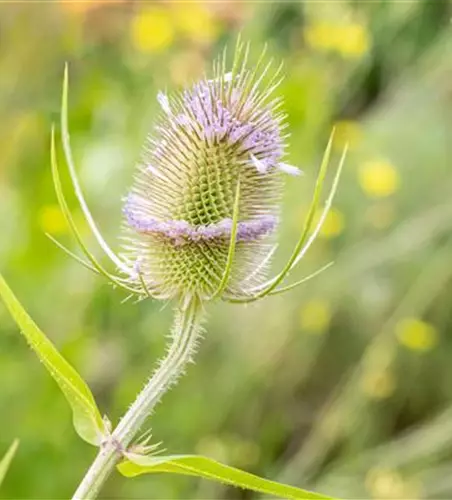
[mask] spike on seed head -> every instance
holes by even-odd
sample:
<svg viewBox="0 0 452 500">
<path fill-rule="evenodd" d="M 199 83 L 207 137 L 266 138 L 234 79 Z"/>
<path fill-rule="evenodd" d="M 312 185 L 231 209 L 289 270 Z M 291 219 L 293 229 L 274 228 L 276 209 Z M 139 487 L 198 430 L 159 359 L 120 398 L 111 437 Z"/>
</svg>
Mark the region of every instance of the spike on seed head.
<svg viewBox="0 0 452 500">
<path fill-rule="evenodd" d="M 269 66 L 260 72 L 260 64 L 251 69 L 246 64 L 246 57 L 238 48 L 231 73 L 225 73 L 224 64 L 216 63 L 213 78 L 201 80 L 178 94 L 171 96 L 161 92 L 157 96 L 162 112 L 152 134 L 148 139 L 139 170 L 124 207 L 125 255 L 130 265 L 140 261 L 140 278 L 162 298 L 195 293 L 204 298 L 211 296 L 220 284 L 228 258 L 233 222 L 234 199 L 240 177 L 240 191 L 234 260 L 226 291 L 244 293 L 241 286 L 260 262 L 268 253 L 271 243 L 271 236 L 277 225 L 283 173 L 298 174 L 297 169 L 283 162 L 285 144 L 283 135 L 284 115 L 280 110 L 281 100 L 273 95 L 277 84 L 278 72 L 265 82 Z"/>
</svg>

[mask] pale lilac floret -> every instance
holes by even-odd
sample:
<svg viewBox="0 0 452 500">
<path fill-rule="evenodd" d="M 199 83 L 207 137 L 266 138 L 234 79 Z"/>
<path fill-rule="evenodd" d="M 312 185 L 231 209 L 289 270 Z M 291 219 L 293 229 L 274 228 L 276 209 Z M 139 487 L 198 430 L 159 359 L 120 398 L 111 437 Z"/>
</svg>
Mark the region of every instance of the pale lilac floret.
<svg viewBox="0 0 452 500">
<path fill-rule="evenodd" d="M 189 242 L 209 241 L 217 239 L 229 239 L 231 235 L 233 224 L 232 219 L 226 218 L 214 224 L 200 225 L 194 226 L 183 220 L 174 220 L 160 221 L 153 217 L 144 215 L 137 207 L 133 207 L 129 199 L 124 208 L 124 214 L 129 225 L 142 234 L 159 235 L 167 238 L 171 240 L 176 244 L 183 244 Z M 265 215 L 251 220 L 238 222 L 237 226 L 236 241 L 254 241 L 273 232 L 276 227 L 278 222 L 278 217 L 271 215 Z"/>
<path fill-rule="evenodd" d="M 259 173 L 262 174 L 266 173 L 268 169 L 268 166 L 264 161 L 260 160 L 257 158 L 252 154 L 251 155 L 251 160 L 253 164 L 256 168 Z"/>
<path fill-rule="evenodd" d="M 290 175 L 298 176 L 302 174 L 302 171 L 298 168 L 292 165 L 285 163 L 281 162 L 278 164 L 278 168 L 282 171 Z"/>
<path fill-rule="evenodd" d="M 147 170 L 155 176 L 163 180 L 165 180 L 165 178 L 157 168 L 150 164 L 147 165 Z"/>
<path fill-rule="evenodd" d="M 168 96 L 164 93 L 160 91 L 157 96 L 157 99 L 164 112 L 169 115 L 171 114 L 171 110 L 169 101 Z"/>
<path fill-rule="evenodd" d="M 241 89 L 233 89 L 231 101 L 223 101 L 218 94 L 218 86 L 214 80 L 207 80 L 194 85 L 191 90 L 186 90 L 183 95 L 183 101 L 185 112 L 178 115 L 176 119 L 178 124 L 196 133 L 207 141 L 224 141 L 236 146 L 238 151 L 243 154 L 248 155 L 249 163 L 258 169 L 260 173 L 267 172 L 269 168 L 278 166 L 284 154 L 284 141 L 280 131 L 280 124 L 272 115 L 269 109 L 254 111 L 251 103 L 242 101 Z M 226 93 L 230 87 L 226 86 Z"/>
</svg>

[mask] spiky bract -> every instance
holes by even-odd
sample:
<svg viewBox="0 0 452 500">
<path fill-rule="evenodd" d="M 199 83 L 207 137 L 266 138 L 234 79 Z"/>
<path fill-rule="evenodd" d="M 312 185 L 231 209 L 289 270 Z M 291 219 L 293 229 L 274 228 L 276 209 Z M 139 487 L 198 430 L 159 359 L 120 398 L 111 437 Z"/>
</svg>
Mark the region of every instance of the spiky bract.
<svg viewBox="0 0 452 500">
<path fill-rule="evenodd" d="M 285 114 L 280 110 L 281 98 L 273 95 L 279 81 L 280 68 L 268 77 L 270 65 L 263 66 L 263 55 L 252 70 L 247 65 L 247 51 L 238 46 L 232 72 L 225 73 L 225 57 L 215 65 L 212 79 L 204 79 L 183 92 L 170 97 L 161 93 L 158 97 L 162 110 L 152 136 L 148 138 L 136 178 L 124 208 L 125 223 L 124 256 L 136 272 L 130 279 L 137 285 L 145 286 L 154 297 L 163 298 L 195 294 L 203 298 L 210 298 L 219 287 L 227 265 L 233 227 L 234 200 L 240 186 L 235 238 L 235 254 L 226 288 L 227 293 L 241 295 L 259 276 L 260 272 L 253 272 L 269 249 L 269 238 L 276 228 L 281 194 L 281 172 L 296 173 L 296 169 L 282 162 L 285 147 L 283 134 Z"/>
</svg>

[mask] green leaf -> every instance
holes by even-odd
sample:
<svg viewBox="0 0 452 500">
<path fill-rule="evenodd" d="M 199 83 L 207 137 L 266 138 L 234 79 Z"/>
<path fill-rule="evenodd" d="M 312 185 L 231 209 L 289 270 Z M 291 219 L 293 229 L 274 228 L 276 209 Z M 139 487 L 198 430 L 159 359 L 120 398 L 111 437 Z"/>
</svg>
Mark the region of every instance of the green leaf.
<svg viewBox="0 0 452 500">
<path fill-rule="evenodd" d="M 127 477 L 132 477 L 143 474 L 165 472 L 195 476 L 220 482 L 237 487 L 243 488 L 287 499 L 322 500 L 331 499 L 326 496 L 268 480 L 220 463 L 212 459 L 203 456 L 193 455 L 145 456 L 130 453 L 126 455 L 128 459 L 117 466 L 120 473 Z"/>
<path fill-rule="evenodd" d="M 11 315 L 29 344 L 57 383 L 64 394 L 73 411 L 73 420 L 75 428 L 80 437 L 89 443 L 95 445 L 99 445 L 105 432 L 105 425 L 90 389 L 74 368 L 65 360 L 52 343 L 38 327 L 24 309 L 0 273 L 0 295 Z"/>
<path fill-rule="evenodd" d="M 6 453 L 0 461 L 0 487 L 5 477 L 11 463 L 12 459 L 13 459 L 19 444 L 19 440 L 15 439 L 9 448 Z"/>
</svg>

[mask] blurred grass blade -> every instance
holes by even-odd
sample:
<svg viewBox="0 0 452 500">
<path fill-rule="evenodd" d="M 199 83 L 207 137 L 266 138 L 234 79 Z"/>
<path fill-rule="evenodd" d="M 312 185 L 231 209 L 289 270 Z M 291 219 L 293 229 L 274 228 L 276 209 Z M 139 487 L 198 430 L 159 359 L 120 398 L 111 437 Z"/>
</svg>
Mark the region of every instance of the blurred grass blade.
<svg viewBox="0 0 452 500">
<path fill-rule="evenodd" d="M 6 453 L 0 461 L 0 486 L 1 486 L 4 479 L 8 470 L 13 459 L 19 444 L 19 440 L 15 439 L 9 448 Z"/>
<path fill-rule="evenodd" d="M 65 360 L 52 343 L 38 327 L 24 309 L 0 273 L 0 295 L 10 313 L 31 347 L 57 383 L 64 394 L 73 411 L 73 420 L 75 428 L 80 437 L 89 443 L 95 445 L 99 445 L 104 433 L 104 422 L 90 389 L 74 368 Z"/>
<path fill-rule="evenodd" d="M 148 473 L 173 473 L 194 476 L 221 482 L 233 486 L 288 499 L 321 500 L 330 499 L 330 497 L 271 481 L 220 463 L 204 456 L 192 455 L 150 456 L 137 455 L 130 453 L 126 455 L 129 459 L 117 465 L 118 469 L 126 478 Z"/>
</svg>

